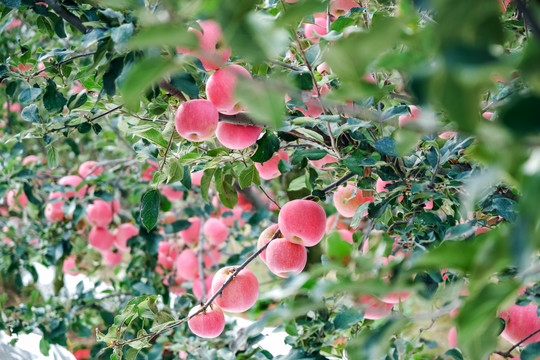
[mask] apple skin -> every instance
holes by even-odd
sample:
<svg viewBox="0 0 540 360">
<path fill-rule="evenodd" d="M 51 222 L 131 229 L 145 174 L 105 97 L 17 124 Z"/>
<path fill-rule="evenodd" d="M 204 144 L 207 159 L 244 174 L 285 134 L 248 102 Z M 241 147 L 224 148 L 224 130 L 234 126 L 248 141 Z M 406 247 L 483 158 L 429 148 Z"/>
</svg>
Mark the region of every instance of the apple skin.
<svg viewBox="0 0 540 360">
<path fill-rule="evenodd" d="M 317 97 L 318 95 L 315 88 L 311 91 L 307 90 L 302 92 L 302 98 L 308 110 L 301 108 L 297 107 L 293 110 L 299 111 L 305 116 L 316 118 L 323 113 L 323 109 L 321 105 L 320 101 Z M 320 88 L 321 97 L 325 96 L 330 90 L 330 85 L 326 84 Z"/>
<path fill-rule="evenodd" d="M 335 17 L 337 17 L 341 16 L 345 14 L 352 8 L 356 7 L 360 7 L 360 6 L 356 1 L 350 0 L 335 0 L 331 2 L 330 7 L 330 14 Z"/>
<path fill-rule="evenodd" d="M 506 322 L 505 329 L 500 335 L 505 339 L 514 345 L 532 333 L 540 328 L 540 317 L 538 317 L 537 311 L 538 307 L 530 302 L 527 306 L 521 306 L 514 304 L 506 310 L 501 312 L 501 316 Z M 522 343 L 522 346 L 536 342 L 540 342 L 540 333 L 538 333 L 533 336 Z"/>
<path fill-rule="evenodd" d="M 64 260 L 62 268 L 62 272 L 67 275 L 75 276 L 80 274 L 72 269 L 76 269 L 76 259 L 74 255 L 71 255 Z"/>
<path fill-rule="evenodd" d="M 218 111 L 211 101 L 200 99 L 196 99 L 184 102 L 179 107 L 175 116 L 175 127 L 179 135 L 185 139 L 194 142 L 200 142 L 210 139 L 214 134 L 217 128 L 219 117 Z"/>
<path fill-rule="evenodd" d="M 26 207 L 28 200 L 28 199 L 25 193 L 21 190 L 19 195 L 17 196 L 18 191 L 16 190 L 8 190 L 6 194 L 6 199 L 7 203 L 10 208 L 17 207 L 19 203 L 21 207 L 24 208 Z"/>
<path fill-rule="evenodd" d="M 144 181 L 152 181 L 154 172 L 158 170 L 158 164 L 154 161 L 148 161 L 149 165 L 146 169 L 141 175 L 141 179 Z"/>
<path fill-rule="evenodd" d="M 236 276 L 217 298 L 216 297 L 215 302 L 222 310 L 230 312 L 244 312 L 253 306 L 257 300 L 259 292 L 259 285 L 256 277 L 250 269 L 244 267 Z M 215 294 L 227 280 L 230 274 L 234 273 L 236 268 L 233 266 L 229 266 L 219 269 L 214 276 L 211 289 L 213 294 Z"/>
<path fill-rule="evenodd" d="M 114 230 L 113 234 L 115 237 L 115 244 L 118 249 L 122 251 L 128 251 L 131 249 L 127 245 L 128 240 L 132 237 L 137 236 L 139 232 L 138 228 L 134 225 L 130 223 L 125 223 L 120 225 Z"/>
<path fill-rule="evenodd" d="M 196 278 L 198 279 L 193 280 L 192 290 L 194 295 L 199 299 L 203 298 L 202 297 L 202 287 L 200 278 Z M 205 284 L 205 288 L 207 292 L 207 296 L 211 296 L 211 288 L 213 277 L 213 275 L 206 275 L 205 278 L 204 282 Z"/>
<path fill-rule="evenodd" d="M 362 295 L 359 301 L 362 306 L 365 310 L 364 318 L 366 319 L 375 320 L 380 319 L 386 316 L 392 311 L 393 305 L 389 304 L 383 302 L 377 298 L 369 295 Z"/>
<path fill-rule="evenodd" d="M 114 267 L 118 265 L 122 262 L 122 256 L 123 258 L 122 252 L 109 251 L 102 253 L 102 255 L 106 264 Z"/>
<path fill-rule="evenodd" d="M 201 187 L 200 186 L 201 184 L 202 175 L 203 177 L 204 171 L 202 170 L 200 171 L 199 171 L 191 173 L 191 181 L 192 185 Z"/>
<path fill-rule="evenodd" d="M 176 259 L 176 263 L 177 275 L 183 279 L 190 281 L 195 280 L 199 275 L 197 254 L 193 250 L 189 249 L 185 249 L 180 253 Z"/>
<path fill-rule="evenodd" d="M 290 241 L 308 247 L 314 246 L 319 243 L 325 234 L 326 226 L 326 215 L 321 205 L 313 201 L 299 199 L 290 201 L 282 207 L 278 217 L 278 222 L 279 228 L 284 237 Z"/>
<path fill-rule="evenodd" d="M 109 225 L 112 221 L 113 216 L 112 209 L 110 204 L 102 200 L 95 200 L 93 204 L 89 204 L 86 209 L 88 223 L 93 226 L 98 227 L 105 227 Z"/>
<path fill-rule="evenodd" d="M 232 64 L 219 69 L 209 77 L 206 86 L 206 96 L 215 106 L 220 113 L 227 115 L 234 115 L 245 109 L 240 105 L 235 97 L 235 92 L 239 76 L 248 79 L 252 79 L 251 75 L 243 66 Z"/>
<path fill-rule="evenodd" d="M 84 180 L 80 177 L 75 175 L 69 175 L 61 178 L 58 182 L 59 185 L 67 186 L 71 186 L 71 187 L 75 188 Z M 71 198 L 75 196 L 76 195 L 80 198 L 84 197 L 85 196 L 88 185 L 85 185 L 75 193 L 74 191 L 70 190 L 66 190 L 65 193 L 66 197 Z"/>
<path fill-rule="evenodd" d="M 346 186 L 339 186 L 336 192 L 334 193 L 333 202 L 336 209 L 342 216 L 348 218 L 352 218 L 355 213 L 357 208 L 362 204 L 368 201 L 373 202 L 375 197 L 371 196 L 364 197 L 362 189 L 357 189 L 353 183 L 349 182 Z M 352 197 L 353 193 L 356 190 L 356 193 L 354 197 Z"/>
<path fill-rule="evenodd" d="M 409 105 L 410 111 L 410 115 L 403 115 L 399 116 L 398 121 L 399 127 L 403 127 L 405 124 L 417 121 L 421 114 L 421 112 L 419 108 L 413 105 Z"/>
<path fill-rule="evenodd" d="M 217 246 L 221 244 L 227 240 L 228 235 L 228 231 L 227 227 L 223 222 L 218 219 L 214 218 L 209 218 L 205 223 L 203 227 L 203 232 L 205 236 L 209 241 L 212 244 Z"/>
<path fill-rule="evenodd" d="M 214 338 L 218 336 L 223 332 L 225 325 L 225 318 L 222 310 L 214 304 L 210 304 L 210 306 L 200 313 L 188 320 L 188 326 L 193 333 L 203 338 Z M 190 317 L 201 309 L 202 305 L 198 305 L 191 309 L 188 315 Z"/>
<path fill-rule="evenodd" d="M 344 222 L 339 219 L 339 214 L 333 214 L 327 217 L 326 226 L 326 234 L 328 234 L 333 230 L 335 229 L 340 230 L 345 230 L 349 229 L 349 226 Z"/>
<path fill-rule="evenodd" d="M 449 330 L 448 335 L 448 342 L 450 347 L 453 348 L 457 347 L 457 328 L 454 326 Z"/>
<path fill-rule="evenodd" d="M 327 20 L 325 15 L 314 16 L 314 24 L 304 23 L 304 34 L 307 39 L 311 40 L 312 43 L 318 43 L 320 40 L 319 36 L 327 34 L 327 30 L 326 26 L 327 24 Z"/>
<path fill-rule="evenodd" d="M 95 167 L 99 163 L 95 161 L 87 161 L 83 163 L 79 166 L 78 174 L 83 178 L 85 178 L 91 175 L 96 176 L 98 176 L 102 174 L 104 170 L 103 167 L 99 166 Z M 89 172 L 93 169 L 95 170 L 91 173 Z"/>
<path fill-rule="evenodd" d="M 175 190 L 171 187 L 166 186 L 162 186 L 161 189 L 161 194 L 162 194 L 171 202 L 177 201 L 182 199 L 183 195 L 183 192 L 179 190 Z"/>
<path fill-rule="evenodd" d="M 227 123 L 221 122 L 217 125 L 216 136 L 220 143 L 229 149 L 234 150 L 239 150 L 247 148 L 254 144 L 259 137 L 262 131 L 262 127 Z"/>
<path fill-rule="evenodd" d="M 45 216 L 49 222 L 54 222 L 63 221 L 65 215 L 62 209 L 64 202 L 60 201 L 56 202 L 52 202 L 48 203 L 45 209 Z M 58 191 L 50 194 L 49 196 L 49 200 L 63 198 L 64 194 Z"/>
<path fill-rule="evenodd" d="M 90 231 L 88 239 L 90 245 L 96 249 L 105 252 L 109 251 L 112 247 L 115 239 L 114 235 L 109 232 L 106 228 L 100 227 L 93 227 Z"/>
<path fill-rule="evenodd" d="M 219 24 L 212 20 L 197 20 L 203 32 L 197 29 L 191 28 L 187 31 L 194 32 L 198 39 L 199 45 L 197 50 L 190 52 L 193 56 L 199 58 L 204 68 L 208 71 L 215 70 L 221 67 L 229 58 L 231 54 L 231 49 L 225 45 L 225 41 L 222 30 Z"/>
<path fill-rule="evenodd" d="M 268 246 L 266 250 L 266 263 L 271 272 L 282 278 L 286 278 L 293 274 L 299 274 L 304 268 L 307 262 L 307 252 L 305 247 L 291 242 L 285 238 L 279 238 L 272 241 Z"/>
<path fill-rule="evenodd" d="M 278 168 L 279 161 L 282 160 L 289 161 L 289 157 L 288 153 L 284 150 L 280 149 L 277 154 L 275 154 L 272 158 L 267 161 L 263 163 L 259 163 L 255 162 L 254 164 L 257 169 L 259 173 L 260 177 L 266 180 L 270 180 L 280 176 L 281 174 Z"/>
<path fill-rule="evenodd" d="M 187 220 L 191 223 L 190 228 L 180 231 L 180 236 L 184 241 L 187 245 L 194 245 L 198 243 L 199 241 L 200 232 L 201 224 L 201 219 L 198 217 L 192 217 Z"/>
<path fill-rule="evenodd" d="M 457 132 L 451 131 L 447 131 L 442 133 L 439 135 L 439 138 L 443 139 L 448 140 L 452 138 L 457 135 Z"/>
<path fill-rule="evenodd" d="M 39 162 L 39 158 L 37 156 L 33 155 L 27 155 L 22 161 L 22 165 L 24 166 L 29 165 L 33 165 Z"/>
<path fill-rule="evenodd" d="M 260 235 L 258 239 L 257 245 L 257 249 L 259 249 L 265 245 L 273 236 L 278 229 L 279 228 L 278 224 L 273 224 L 265 229 Z M 264 263 L 267 264 L 266 259 L 266 250 L 268 249 L 264 249 L 259 256 Z"/>
<path fill-rule="evenodd" d="M 325 164 L 337 162 L 337 158 L 334 157 L 328 154 L 321 159 L 319 160 L 310 160 L 310 163 L 315 167 L 319 169 L 326 170 L 334 169 L 335 167 L 323 167 Z"/>
</svg>

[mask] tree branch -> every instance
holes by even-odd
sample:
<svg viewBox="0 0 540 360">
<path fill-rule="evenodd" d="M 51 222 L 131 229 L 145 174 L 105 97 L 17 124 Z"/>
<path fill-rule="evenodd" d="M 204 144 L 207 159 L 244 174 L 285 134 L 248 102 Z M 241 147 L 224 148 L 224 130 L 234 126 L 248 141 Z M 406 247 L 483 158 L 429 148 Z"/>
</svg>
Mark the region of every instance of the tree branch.
<svg viewBox="0 0 540 360">
<path fill-rule="evenodd" d="M 187 99 L 181 91 L 173 86 L 170 82 L 164 80 L 159 83 L 159 87 L 163 90 L 172 95 L 183 101 L 187 101 Z"/>
<path fill-rule="evenodd" d="M 114 108 L 96 116 L 87 120 L 88 123 L 92 123 L 92 122 L 110 114 L 111 113 L 123 107 L 120 105 Z M 66 130 L 64 129 L 79 127 L 80 123 L 79 124 L 69 125 L 69 124 L 62 127 L 48 130 L 47 133 L 58 132 L 56 131 Z"/>
<path fill-rule="evenodd" d="M 201 293 L 202 293 L 201 297 L 201 301 L 204 302 L 206 299 L 207 295 L 207 291 L 205 282 L 204 269 L 204 260 L 203 256 L 204 246 L 204 233 L 203 229 L 204 229 L 203 223 L 201 223 L 200 228 L 199 244 L 198 245 L 199 249 L 198 250 L 198 263 L 199 275 L 199 279 L 201 283 Z"/>
<path fill-rule="evenodd" d="M 92 27 L 88 27 L 84 25 L 81 19 L 67 10 L 58 0 L 44 0 L 45 3 L 48 4 L 49 8 L 53 10 L 61 17 L 78 30 L 84 34 L 86 34 L 92 30 Z"/>
<path fill-rule="evenodd" d="M 95 52 L 89 52 L 91 53 L 86 53 L 77 55 L 59 62 L 56 64 L 48 66 L 30 75 L 30 78 L 33 78 L 46 71 L 52 68 L 57 67 L 58 67 L 64 64 L 75 60 L 79 58 L 95 55 Z"/>
<path fill-rule="evenodd" d="M 525 20 L 530 24 L 531 30 L 535 36 L 536 40 L 540 43 L 540 26 L 531 12 L 529 8 L 524 0 L 515 0 L 517 7 L 521 13 L 522 13 Z"/>
<path fill-rule="evenodd" d="M 540 333 L 540 328 L 539 328 L 524 338 L 514 345 L 507 351 L 506 352 L 496 351 L 495 353 L 508 358 L 508 357 L 512 357 L 511 352 L 523 343 L 535 335 L 539 333 Z"/>
</svg>

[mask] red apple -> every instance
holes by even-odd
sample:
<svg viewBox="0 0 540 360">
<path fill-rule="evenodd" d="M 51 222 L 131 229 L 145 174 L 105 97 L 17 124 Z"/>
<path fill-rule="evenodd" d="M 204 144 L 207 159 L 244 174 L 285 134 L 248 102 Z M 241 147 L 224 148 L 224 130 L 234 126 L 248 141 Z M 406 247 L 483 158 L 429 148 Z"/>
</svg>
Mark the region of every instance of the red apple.
<svg viewBox="0 0 540 360">
<path fill-rule="evenodd" d="M 348 182 L 346 186 L 340 186 L 334 194 L 333 201 L 334 205 L 339 213 L 343 216 L 347 218 L 352 218 L 355 213 L 357 208 L 362 204 L 368 201 L 372 202 L 375 198 L 372 196 L 363 196 L 363 190 L 357 188 L 352 182 Z M 356 190 L 356 193 L 353 197 L 353 195 Z"/>
<path fill-rule="evenodd" d="M 403 127 L 406 124 L 412 122 L 416 122 L 420 116 L 421 112 L 419 108 L 413 105 L 409 105 L 410 111 L 410 115 L 403 115 L 399 116 L 398 123 L 399 123 L 399 127 Z"/>
<path fill-rule="evenodd" d="M 337 158 L 334 157 L 328 154 L 321 159 L 319 160 L 310 160 L 310 163 L 315 167 L 319 169 L 330 170 L 330 169 L 334 169 L 336 167 L 325 167 L 323 168 L 324 165 L 330 163 L 334 163 L 338 161 Z"/>
<path fill-rule="evenodd" d="M 511 306 L 505 311 L 501 312 L 501 316 L 506 322 L 505 328 L 501 335 L 506 340 L 513 344 L 517 343 L 540 328 L 540 318 L 537 313 L 538 307 L 530 302 L 527 306 L 520 306 L 515 304 Z M 522 346 L 536 342 L 540 342 L 540 333 L 538 333 L 533 336 L 522 343 Z"/>
<path fill-rule="evenodd" d="M 112 221 L 113 216 L 112 209 L 110 204 L 102 200 L 95 200 L 93 204 L 88 205 L 86 209 L 88 223 L 93 226 L 100 227 L 105 227 L 109 225 Z"/>
<path fill-rule="evenodd" d="M 114 243 L 115 238 L 106 228 L 100 227 L 93 227 L 90 231 L 88 239 L 90 245 L 96 249 L 105 252 L 110 251 Z"/>
<path fill-rule="evenodd" d="M 84 180 L 80 177 L 75 175 L 69 175 L 61 178 L 58 182 L 59 185 L 67 186 L 71 186 L 74 190 L 77 186 Z M 64 192 L 66 196 L 66 197 L 71 198 L 75 196 L 76 195 L 81 198 L 85 196 L 88 185 L 85 185 L 79 189 L 76 193 L 73 191 L 69 190 L 65 190 Z"/>
<path fill-rule="evenodd" d="M 281 210 L 278 217 L 278 222 L 279 228 L 284 237 L 290 241 L 296 243 L 309 247 L 313 246 L 320 242 L 325 233 L 326 223 L 326 215 L 321 205 L 313 201 L 299 199 L 288 202 L 284 205 Z"/>
<path fill-rule="evenodd" d="M 186 244 L 191 245 L 197 244 L 199 241 L 200 232 L 201 224 L 201 219 L 198 217 L 192 217 L 187 220 L 191 223 L 190 228 L 180 231 L 180 236 L 184 241 Z"/>
<path fill-rule="evenodd" d="M 278 229 L 278 224 L 273 224 L 265 229 L 260 235 L 258 239 L 257 248 L 258 249 L 259 249 L 265 245 L 273 236 Z M 265 264 L 266 264 L 266 248 L 265 250 L 261 252 L 260 257 Z"/>
<path fill-rule="evenodd" d="M 199 275 L 197 254 L 193 250 L 189 249 L 185 249 L 177 256 L 176 263 L 177 275 L 183 279 L 190 281 L 196 279 Z"/>
<path fill-rule="evenodd" d="M 364 314 L 364 318 L 374 320 L 380 319 L 384 317 L 390 313 L 394 305 L 385 303 L 381 301 L 377 298 L 369 295 L 362 295 L 360 298 L 360 303 L 365 312 Z"/>
<path fill-rule="evenodd" d="M 212 244 L 217 246 L 223 243 L 227 239 L 228 235 L 228 230 L 226 225 L 218 219 L 214 218 L 209 218 L 205 223 L 203 227 L 203 232 L 205 236 L 210 242 Z"/>
<path fill-rule="evenodd" d="M 210 76 L 207 82 L 206 91 L 207 99 L 212 102 L 220 113 L 228 115 L 234 115 L 245 109 L 239 104 L 238 100 L 235 96 L 235 92 L 239 76 L 248 79 L 252 79 L 251 75 L 244 67 L 235 64 L 231 64 L 220 69 Z"/>
<path fill-rule="evenodd" d="M 261 134 L 262 128 L 257 126 L 250 126 L 220 122 L 217 127 L 216 136 L 220 142 L 222 144 L 229 149 L 235 150 L 239 150 L 247 148 L 254 144 Z"/>
<path fill-rule="evenodd" d="M 274 178 L 279 177 L 281 173 L 278 168 L 279 161 L 282 160 L 289 161 L 289 156 L 286 151 L 281 149 L 272 158 L 267 161 L 263 163 L 259 163 L 255 162 L 254 164 L 259 172 L 260 177 L 266 180 L 270 180 Z"/>
<path fill-rule="evenodd" d="M 299 274 L 305 267 L 307 260 L 307 252 L 305 247 L 291 242 L 285 238 L 278 238 L 271 242 L 266 249 L 266 262 L 269 269 L 278 276 L 285 278 L 289 277 L 292 274 Z"/>
<path fill-rule="evenodd" d="M 175 190 L 171 187 L 166 186 L 162 186 L 161 189 L 161 194 L 162 194 L 171 202 L 181 200 L 183 196 L 183 192 L 179 190 Z"/>
<path fill-rule="evenodd" d="M 204 338 L 214 338 L 218 336 L 223 332 L 225 325 L 225 318 L 221 309 L 213 304 L 210 304 L 210 306 L 200 313 L 194 316 L 193 315 L 200 311 L 201 307 L 199 304 L 190 310 L 188 317 L 193 317 L 188 320 L 188 326 L 193 333 Z"/>
<path fill-rule="evenodd" d="M 356 7 L 360 7 L 360 6 L 356 1 L 350 0 L 335 0 L 331 2 L 330 7 L 330 14 L 335 17 L 339 17 L 345 14 L 352 8 Z"/>
<path fill-rule="evenodd" d="M 219 117 L 217 109 L 210 101 L 202 99 L 197 99 L 184 102 L 179 106 L 175 116 L 175 127 L 180 136 L 192 142 L 200 142 L 210 139 L 214 134 L 218 125 Z"/>
<path fill-rule="evenodd" d="M 197 20 L 202 30 L 191 28 L 188 31 L 195 33 L 199 42 L 199 46 L 197 50 L 188 52 L 199 59 L 204 67 L 207 71 L 219 69 L 229 58 L 232 50 L 226 46 L 224 37 L 220 25 L 216 22 L 212 20 L 204 20 L 206 21 Z"/>
<path fill-rule="evenodd" d="M 120 225 L 114 230 L 113 234 L 115 237 L 115 244 L 118 249 L 122 251 L 128 251 L 131 249 L 127 245 L 128 240 L 133 237 L 138 235 L 139 231 L 137 227 L 130 223 L 125 223 Z"/>
<path fill-rule="evenodd" d="M 203 298 L 202 297 L 202 286 L 200 277 L 193 280 L 193 284 L 192 288 L 193 294 L 199 299 Z M 205 278 L 204 282 L 205 284 L 205 288 L 207 292 L 207 296 L 210 296 L 211 287 L 213 278 L 213 275 L 206 275 Z"/>
<path fill-rule="evenodd" d="M 79 166 L 79 175 L 83 178 L 85 178 L 91 175 L 98 176 L 102 174 L 104 170 L 102 166 L 97 166 L 99 162 L 93 161 L 86 161 Z"/>
<path fill-rule="evenodd" d="M 327 34 L 327 26 L 326 28 L 327 23 L 326 14 L 319 15 L 317 13 L 314 17 L 314 24 L 304 23 L 304 34 L 306 38 L 310 40 L 314 43 L 318 43 L 321 35 Z"/>
<path fill-rule="evenodd" d="M 259 285 L 256 277 L 250 269 L 244 267 L 236 276 L 217 298 L 215 299 L 215 303 L 222 309 L 229 312 L 244 312 L 254 305 L 258 297 L 259 291 Z M 227 280 L 229 276 L 235 272 L 236 267 L 232 266 L 228 266 L 220 269 L 214 276 L 212 283 L 212 293 L 215 294 Z"/>
</svg>

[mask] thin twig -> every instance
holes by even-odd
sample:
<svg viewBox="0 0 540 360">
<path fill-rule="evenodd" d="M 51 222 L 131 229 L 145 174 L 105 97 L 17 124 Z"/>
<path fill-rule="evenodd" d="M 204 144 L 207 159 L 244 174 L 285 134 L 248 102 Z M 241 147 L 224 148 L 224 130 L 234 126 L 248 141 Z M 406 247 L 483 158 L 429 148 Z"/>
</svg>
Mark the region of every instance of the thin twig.
<svg viewBox="0 0 540 360">
<path fill-rule="evenodd" d="M 175 130 L 173 130 L 170 137 L 167 147 L 163 156 L 163 161 L 160 167 L 159 171 L 162 172 L 165 165 L 167 161 L 167 155 L 169 151 L 175 134 Z"/>
<path fill-rule="evenodd" d="M 540 333 L 540 328 L 539 328 L 527 336 L 511 347 L 508 351 L 504 352 L 497 351 L 496 353 L 502 356 L 507 357 L 512 357 L 511 352 L 523 343 L 535 335 L 539 333 Z"/>
<path fill-rule="evenodd" d="M 524 0 L 515 0 L 517 7 L 522 14 L 523 14 L 524 20 L 526 20 L 530 25 L 531 30 L 533 34 L 534 34 L 537 41 L 540 42 L 540 26 L 537 22 L 535 18 L 531 13 L 531 12 L 526 3 Z"/>
<path fill-rule="evenodd" d="M 49 8 L 53 10 L 61 17 L 78 30 L 84 34 L 86 34 L 92 30 L 92 27 L 88 27 L 84 25 L 82 20 L 78 17 L 70 12 L 57 0 L 43 0 L 47 5 L 48 3 Z"/>
<path fill-rule="evenodd" d="M 274 203 L 279 210 L 281 210 L 281 206 L 278 204 L 276 200 L 275 200 L 271 197 L 269 195 L 263 188 L 260 184 L 258 187 L 269 200 Z"/>
<path fill-rule="evenodd" d="M 87 120 L 88 123 L 92 123 L 92 122 L 101 118 L 121 108 L 123 106 L 121 105 L 120 105 L 116 107 L 101 114 L 100 114 L 93 118 Z M 62 127 L 48 130 L 47 133 L 49 133 L 64 130 L 69 128 L 73 128 L 77 127 L 81 124 L 79 123 L 80 124 L 69 125 L 69 124 Z"/>
<path fill-rule="evenodd" d="M 75 60 L 79 58 L 95 55 L 95 52 L 89 52 L 91 53 L 80 54 L 64 60 L 57 63 L 46 67 L 30 75 L 30 78 L 33 78 L 46 71 L 52 68 L 57 67 L 58 67 L 64 64 Z"/>
<path fill-rule="evenodd" d="M 297 71 L 302 72 L 306 70 L 304 69 L 291 64 L 280 61 L 275 60 L 271 60 L 270 63 L 281 66 L 282 67 L 290 69 L 294 71 Z"/>
<path fill-rule="evenodd" d="M 201 296 L 201 300 L 203 303 L 206 299 L 207 293 L 205 281 L 204 270 L 204 260 L 203 256 L 204 246 L 204 230 L 203 232 L 204 227 L 202 222 L 201 221 L 200 228 L 199 242 L 198 247 L 199 245 L 198 254 L 198 260 L 199 276 L 201 284 L 202 295 Z"/>
</svg>

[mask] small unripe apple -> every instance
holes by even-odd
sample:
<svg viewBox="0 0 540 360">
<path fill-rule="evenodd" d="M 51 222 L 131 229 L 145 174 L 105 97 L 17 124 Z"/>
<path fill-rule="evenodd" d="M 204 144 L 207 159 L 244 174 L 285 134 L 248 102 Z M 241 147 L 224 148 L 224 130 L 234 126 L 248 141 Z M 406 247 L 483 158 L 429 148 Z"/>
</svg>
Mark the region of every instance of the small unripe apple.
<svg viewBox="0 0 540 360">
<path fill-rule="evenodd" d="M 114 243 L 115 238 L 106 228 L 100 227 L 93 227 L 90 231 L 88 239 L 90 245 L 98 250 L 106 252 L 110 250 Z"/>
<path fill-rule="evenodd" d="M 220 122 L 217 127 L 216 136 L 220 142 L 222 144 L 229 149 L 235 150 L 239 150 L 247 148 L 254 144 L 261 134 L 262 128 L 257 126 L 250 126 Z"/>
<path fill-rule="evenodd" d="M 205 223 L 203 227 L 203 232 L 205 236 L 210 242 L 212 244 L 217 246 L 223 243 L 227 239 L 228 235 L 228 230 L 226 225 L 218 219 L 214 218 L 209 218 Z"/>
<path fill-rule="evenodd" d="M 187 220 L 191 223 L 190 228 L 180 231 L 180 236 L 184 241 L 186 244 L 191 245 L 197 244 L 199 241 L 200 232 L 201 224 L 201 219 L 198 217 L 192 217 Z"/>
<path fill-rule="evenodd" d="M 340 186 L 334 194 L 333 201 L 334 205 L 339 213 L 343 216 L 347 218 L 352 218 L 355 213 L 357 208 L 362 204 L 368 201 L 374 201 L 374 196 L 368 196 L 364 197 L 362 189 L 357 189 L 355 185 L 351 181 L 345 186 Z M 353 198 L 353 194 L 356 190 L 356 193 Z"/>
<path fill-rule="evenodd" d="M 380 319 L 384 317 L 390 313 L 394 305 L 385 303 L 381 301 L 377 298 L 373 296 L 367 295 L 362 295 L 359 301 L 365 311 L 364 316 L 365 319 L 375 320 Z"/>
<path fill-rule="evenodd" d="M 271 271 L 278 276 L 285 278 L 289 277 L 292 274 L 299 274 L 305 267 L 307 260 L 307 252 L 305 247 L 291 242 L 285 238 L 279 238 L 272 241 L 268 246 L 266 250 L 266 263 Z"/>
<path fill-rule="evenodd" d="M 259 285 L 256 277 L 250 269 L 244 267 L 215 300 L 215 303 L 222 309 L 229 312 L 244 312 L 253 306 L 257 300 L 259 292 Z M 213 294 L 217 293 L 220 288 L 227 280 L 230 275 L 234 273 L 236 268 L 233 265 L 219 269 L 214 276 L 211 289 Z"/>
<path fill-rule="evenodd" d="M 193 294 L 199 299 L 203 298 L 202 297 L 202 287 L 201 280 L 202 279 L 198 278 L 194 280 L 193 279 L 193 284 L 192 288 Z M 204 282 L 205 284 L 205 288 L 207 292 L 207 297 L 211 296 L 210 292 L 213 278 L 213 275 L 206 275 L 205 278 Z"/>
<path fill-rule="evenodd" d="M 77 186 L 84 180 L 80 177 L 75 175 L 69 175 L 61 178 L 58 182 L 59 185 L 68 186 L 72 186 L 74 190 Z M 81 198 L 85 196 L 88 187 L 89 186 L 85 185 L 84 186 L 75 193 L 76 192 L 69 190 L 67 190 L 63 193 L 65 193 L 66 197 L 71 198 L 75 196 L 76 193 L 78 195 L 77 196 Z"/>
<path fill-rule="evenodd" d="M 278 217 L 278 224 L 283 236 L 293 243 L 297 243 L 309 247 L 313 246 L 320 242 L 325 233 L 326 223 L 326 215 L 321 205 L 313 201 L 299 199 L 288 202 L 284 205 L 281 210 Z"/>
<path fill-rule="evenodd" d="M 102 174 L 104 170 L 102 166 L 97 166 L 99 162 L 93 161 L 86 161 L 79 166 L 79 171 L 78 169 L 79 175 L 83 178 L 85 178 L 91 175 L 96 176 L 98 176 Z"/>
<path fill-rule="evenodd" d="M 195 280 L 199 275 L 197 254 L 193 250 L 189 249 L 184 249 L 178 256 L 176 260 L 177 275 L 183 279 L 188 280 Z"/>
<path fill-rule="evenodd" d="M 221 309 L 214 304 L 210 304 L 204 311 L 196 315 L 188 321 L 188 326 L 193 333 L 204 338 L 214 338 L 218 336 L 223 332 L 225 325 L 225 318 Z M 188 317 L 192 316 L 200 310 L 202 306 L 198 305 L 190 310 Z"/>
<path fill-rule="evenodd" d="M 115 237 L 115 244 L 118 249 L 122 251 L 128 251 L 131 249 L 127 245 L 128 240 L 133 237 L 138 235 L 139 231 L 137 227 L 130 223 L 125 223 L 120 225 L 114 230 L 113 234 Z"/>
<path fill-rule="evenodd" d="M 199 142 L 210 139 L 214 134 L 218 125 L 219 117 L 217 109 L 210 101 L 202 99 L 197 99 L 184 102 L 179 106 L 175 116 L 175 127 L 179 135 L 190 141 Z"/>
<path fill-rule="evenodd" d="M 88 223 L 93 226 L 100 227 L 105 227 L 111 223 L 113 216 L 112 209 L 109 203 L 102 200 L 95 200 L 93 204 L 89 204 L 86 209 Z"/>
<path fill-rule="evenodd" d="M 413 105 L 409 105 L 410 111 L 410 115 L 400 115 L 398 119 L 399 127 L 403 127 L 406 124 L 412 122 L 416 122 L 420 116 L 421 112 L 419 108 Z"/>
<path fill-rule="evenodd" d="M 244 67 L 235 64 L 231 64 L 220 69 L 210 76 L 207 82 L 206 91 L 207 99 L 211 101 L 220 113 L 227 115 L 235 115 L 244 109 L 239 103 L 235 95 L 236 88 L 239 76 L 248 79 L 252 79 L 251 75 Z"/>
<path fill-rule="evenodd" d="M 278 229 L 278 224 L 273 224 L 265 229 L 260 235 L 258 239 L 257 245 L 257 249 L 259 249 L 265 245 L 273 236 Z M 261 252 L 260 257 L 265 264 L 266 264 L 266 248 L 265 250 Z"/>
<path fill-rule="evenodd" d="M 259 163 L 255 162 L 254 164 L 257 169 L 259 173 L 260 177 L 266 180 L 270 180 L 274 178 L 279 177 L 281 173 L 278 168 L 279 161 L 282 160 L 289 161 L 289 156 L 286 151 L 281 149 L 272 158 L 267 161 L 263 163 Z"/>
</svg>

